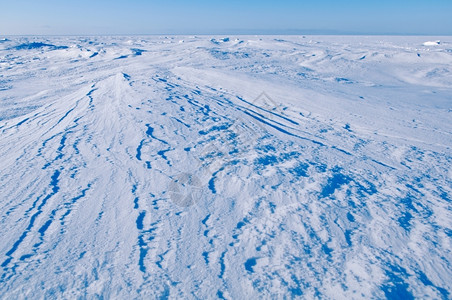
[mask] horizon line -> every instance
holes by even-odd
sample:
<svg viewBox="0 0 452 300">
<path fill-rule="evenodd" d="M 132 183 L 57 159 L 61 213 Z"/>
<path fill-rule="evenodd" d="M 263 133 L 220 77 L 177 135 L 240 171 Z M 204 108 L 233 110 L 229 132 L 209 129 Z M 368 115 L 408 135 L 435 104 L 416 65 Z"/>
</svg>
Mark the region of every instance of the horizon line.
<svg viewBox="0 0 452 300">
<path fill-rule="evenodd" d="M 113 32 L 86 33 L 81 32 L 77 33 L 25 33 L 7 34 L 3 33 L 4 36 L 124 36 L 128 35 L 137 36 L 145 36 L 150 35 L 154 36 L 169 35 L 177 36 L 200 35 L 204 36 L 211 35 L 327 35 L 338 36 L 342 35 L 347 36 L 452 36 L 452 32 L 405 32 L 371 31 L 365 32 L 361 31 L 345 30 L 323 29 L 239 29 L 235 29 L 213 30 L 210 32 L 199 30 L 178 31 L 173 29 L 168 29 L 157 32 L 127 32 L 123 33 Z"/>
<path fill-rule="evenodd" d="M 263 33 L 245 33 L 223 32 L 201 33 L 185 33 L 163 32 L 161 33 L 75 33 L 61 34 L 57 33 L 49 34 L 44 33 L 36 34 L 0 34 L 0 36 L 8 37 L 33 36 L 214 36 L 223 35 L 246 36 L 298 36 L 302 35 L 311 36 L 414 36 L 412 37 L 419 36 L 419 37 L 426 36 L 452 36 L 452 32 L 448 34 L 444 33 L 363 33 L 341 32 L 334 33 L 332 32 L 313 32 L 287 33 Z"/>
</svg>

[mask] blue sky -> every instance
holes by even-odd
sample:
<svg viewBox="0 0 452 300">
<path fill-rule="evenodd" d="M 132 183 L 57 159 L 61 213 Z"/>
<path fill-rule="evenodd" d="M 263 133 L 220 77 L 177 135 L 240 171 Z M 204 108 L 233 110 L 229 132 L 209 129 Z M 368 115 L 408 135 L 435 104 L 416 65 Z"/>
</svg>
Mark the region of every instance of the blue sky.
<svg viewBox="0 0 452 300">
<path fill-rule="evenodd" d="M 210 34 L 285 33 L 331 33 L 452 35 L 452 0 L 386 0 L 374 1 L 340 0 L 294 1 L 242 0 L 220 1 L 194 0 L 190 1 L 176 0 L 159 1 L 131 0 L 126 1 L 110 0 L 58 0 L 0 0 L 1 15 L 0 20 L 0 35 L 25 34 L 54 34 L 61 35 L 84 34 Z"/>
</svg>

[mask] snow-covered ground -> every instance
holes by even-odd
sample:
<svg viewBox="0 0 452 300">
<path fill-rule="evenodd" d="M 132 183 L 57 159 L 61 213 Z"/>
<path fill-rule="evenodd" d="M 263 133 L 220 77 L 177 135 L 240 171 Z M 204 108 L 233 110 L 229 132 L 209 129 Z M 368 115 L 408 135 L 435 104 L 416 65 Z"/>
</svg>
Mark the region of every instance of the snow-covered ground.
<svg viewBox="0 0 452 300">
<path fill-rule="evenodd" d="M 0 298 L 121 298 L 224 299 L 297 298 L 452 298 L 452 37 L 226 36 L 127 37 L 8 37 L 0 42 Z"/>
</svg>

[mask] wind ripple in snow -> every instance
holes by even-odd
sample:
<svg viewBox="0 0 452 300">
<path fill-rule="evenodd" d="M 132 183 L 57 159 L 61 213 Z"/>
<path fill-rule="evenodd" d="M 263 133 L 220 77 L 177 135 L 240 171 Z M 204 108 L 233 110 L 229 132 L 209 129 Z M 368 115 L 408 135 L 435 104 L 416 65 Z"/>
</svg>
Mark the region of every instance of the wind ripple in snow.
<svg viewBox="0 0 452 300">
<path fill-rule="evenodd" d="M 183 43 L 171 36 L 159 37 L 16 38 L 3 41 L 0 56 L 0 94 L 3 102 L 0 108 L 0 236 L 0 292 L 4 298 L 18 298 L 30 295 L 42 298 L 238 298 L 451 298 L 451 252 L 451 128 L 450 120 L 452 58 L 447 37 L 433 48 L 417 47 L 425 41 L 418 37 L 237 37 L 183 37 Z"/>
</svg>

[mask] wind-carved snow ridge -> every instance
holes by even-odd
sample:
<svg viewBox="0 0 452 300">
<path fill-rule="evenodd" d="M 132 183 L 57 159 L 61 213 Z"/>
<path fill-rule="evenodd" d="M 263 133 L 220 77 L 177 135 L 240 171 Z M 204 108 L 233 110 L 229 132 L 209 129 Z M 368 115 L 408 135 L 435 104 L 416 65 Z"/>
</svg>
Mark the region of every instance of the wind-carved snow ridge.
<svg viewBox="0 0 452 300">
<path fill-rule="evenodd" d="M 0 40 L 0 235 L 0 294 L 5 298 L 184 298 L 256 299 L 260 298 L 341 299 L 383 298 L 396 299 L 424 298 L 449 299 L 452 294 L 451 246 L 452 232 L 452 122 L 452 45 L 449 37 L 217 36 L 212 37 L 138 36 L 128 37 L 17 37 Z"/>
</svg>

